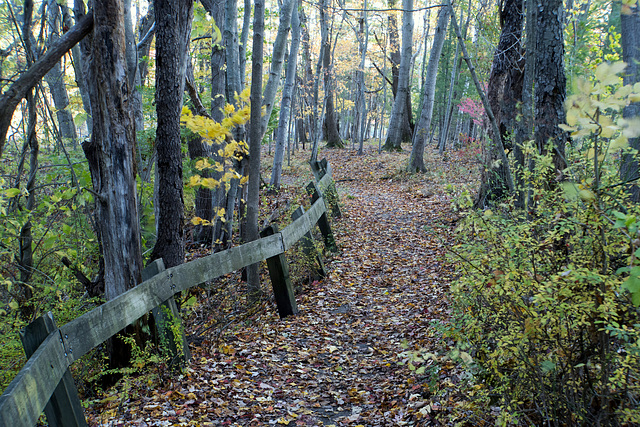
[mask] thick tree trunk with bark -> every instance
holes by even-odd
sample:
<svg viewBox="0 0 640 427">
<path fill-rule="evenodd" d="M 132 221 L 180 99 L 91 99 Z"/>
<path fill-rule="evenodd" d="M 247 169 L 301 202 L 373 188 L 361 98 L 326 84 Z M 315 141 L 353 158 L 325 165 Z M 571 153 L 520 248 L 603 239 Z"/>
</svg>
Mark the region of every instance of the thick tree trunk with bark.
<svg viewBox="0 0 640 427">
<path fill-rule="evenodd" d="M 295 82 L 296 74 L 298 49 L 300 42 L 300 24 L 298 14 L 298 5 L 296 4 L 292 13 L 291 28 L 292 26 L 292 38 L 286 72 L 286 80 L 283 90 L 281 107 L 277 135 L 277 140 L 274 154 L 274 158 L 271 178 L 270 183 L 274 188 L 279 188 L 280 184 L 285 147 L 285 142 L 289 140 L 289 133 L 290 113 Z"/>
<path fill-rule="evenodd" d="M 420 118 L 415 129 L 411 154 L 407 170 L 414 173 L 419 172 L 424 172 L 425 168 L 423 158 L 426 141 L 430 129 L 435 99 L 436 80 L 437 78 L 439 61 L 446 36 L 450 15 L 450 10 L 447 6 L 439 10 L 437 23 L 433 42 L 426 71 L 423 100 L 422 108 Z"/>
<path fill-rule="evenodd" d="M 96 23 L 91 43 L 87 48 L 93 56 L 87 61 L 89 89 L 93 116 L 93 130 L 91 140 L 84 143 L 83 148 L 88 161 L 96 197 L 96 222 L 105 260 L 105 299 L 110 300 L 134 287 L 141 279 L 142 261 L 135 181 L 136 174 L 134 120 L 127 102 L 130 94 L 125 51 L 124 12 L 122 3 L 115 0 L 95 2 L 94 13 Z"/>
<path fill-rule="evenodd" d="M 623 51 L 623 60 L 628 64 L 624 74 L 624 84 L 634 84 L 640 81 L 640 10 L 636 4 L 628 10 L 624 9 L 621 15 L 621 43 Z M 637 180 L 640 176 L 638 162 L 633 154 L 628 153 L 624 155 L 620 171 L 620 175 L 623 182 L 628 182 L 627 189 L 630 195 L 632 201 L 636 203 L 640 202 L 640 187 Z M 640 116 L 640 103 L 633 102 L 623 110 L 623 118 L 631 118 Z M 636 150 L 640 150 L 640 138 L 635 137 L 629 140 L 630 146 Z"/>
<path fill-rule="evenodd" d="M 495 51 L 488 86 L 487 97 L 500 131 L 500 137 L 503 142 L 504 148 L 508 149 L 514 147 L 512 141 L 517 127 L 516 116 L 522 100 L 523 68 L 523 61 L 521 41 L 524 17 L 523 10 L 523 0 L 506 0 L 500 16 L 502 27 L 499 43 Z M 500 150 L 493 139 L 486 139 L 482 147 L 483 153 L 483 166 L 481 177 L 481 185 L 476 202 L 476 206 L 483 206 L 487 203 L 499 200 L 510 195 L 506 179 L 506 169 L 511 166 L 502 163 Z"/>
<path fill-rule="evenodd" d="M 262 135 L 261 112 L 263 52 L 264 32 L 264 0 L 255 0 L 254 7 L 253 43 L 252 61 L 251 104 L 251 116 L 249 132 L 249 175 L 247 208 L 246 241 L 252 241 L 260 238 L 258 226 L 259 208 L 260 173 L 261 143 Z M 247 267 L 247 275 L 249 299 L 254 302 L 260 297 L 260 290 L 259 264 L 253 264 Z"/>
<path fill-rule="evenodd" d="M 563 30 L 564 12 L 562 0 L 538 0 L 536 65 L 535 76 L 535 140 L 539 153 L 548 153 L 548 143 L 551 143 L 551 149 L 556 173 L 560 175 L 566 167 L 565 152 L 565 145 L 568 137 L 566 132 L 558 127 L 559 123 L 564 123 L 565 119 L 564 103 L 566 95 L 566 79 L 564 71 L 564 57 Z M 555 174 L 550 179 L 549 185 L 553 186 L 552 180 L 556 180 Z"/>
<path fill-rule="evenodd" d="M 401 146 L 402 142 L 411 142 L 411 134 L 405 135 L 403 131 L 403 123 L 409 113 L 407 110 L 407 99 L 410 95 L 409 80 L 410 68 L 412 56 L 413 20 L 413 0 L 403 0 L 403 24 L 402 47 L 402 54 L 399 73 L 398 87 L 389 123 L 389 127 L 385 144 L 383 149 L 389 151 L 401 151 Z"/>
<path fill-rule="evenodd" d="M 156 93 L 155 97 L 157 117 L 156 146 L 159 185 L 157 219 L 157 239 L 151 255 L 152 260 L 162 258 L 167 268 L 182 264 L 184 260 L 184 212 L 180 126 L 180 119 L 184 89 L 189 41 L 193 11 L 193 0 L 156 0 L 154 6 L 156 17 Z"/>
</svg>

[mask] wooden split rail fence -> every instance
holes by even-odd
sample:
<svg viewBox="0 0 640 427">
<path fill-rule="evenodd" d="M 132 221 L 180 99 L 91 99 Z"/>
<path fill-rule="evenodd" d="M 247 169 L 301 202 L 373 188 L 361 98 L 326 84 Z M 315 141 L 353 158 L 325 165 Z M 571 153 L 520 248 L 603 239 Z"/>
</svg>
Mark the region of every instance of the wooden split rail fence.
<svg viewBox="0 0 640 427">
<path fill-rule="evenodd" d="M 315 273 L 319 278 L 325 274 L 324 266 L 312 240 L 311 230 L 318 223 L 326 249 L 335 252 L 337 248 L 327 217 L 327 204 L 335 217 L 340 215 L 337 194 L 328 163 L 324 161 L 312 162 L 311 167 L 317 181 L 309 183 L 307 189 L 311 196 L 312 204 L 306 213 L 301 206 L 293 215 L 293 222 L 280 232 L 275 224 L 262 230 L 260 239 L 165 270 L 161 259 L 151 263 L 142 274 L 143 283 L 59 328 L 49 312 L 26 327 L 21 336 L 28 360 L 22 369 L 0 397 L 0 426 L 34 426 L 44 410 L 49 426 L 87 426 L 83 411 L 69 367 L 72 363 L 149 312 L 153 312 L 161 341 L 170 346 L 169 351 L 184 363 L 190 358 L 188 347 L 174 298 L 175 294 L 263 260 L 267 262 L 280 318 L 298 313 L 284 252 L 301 239 L 304 252 L 315 264 Z"/>
</svg>

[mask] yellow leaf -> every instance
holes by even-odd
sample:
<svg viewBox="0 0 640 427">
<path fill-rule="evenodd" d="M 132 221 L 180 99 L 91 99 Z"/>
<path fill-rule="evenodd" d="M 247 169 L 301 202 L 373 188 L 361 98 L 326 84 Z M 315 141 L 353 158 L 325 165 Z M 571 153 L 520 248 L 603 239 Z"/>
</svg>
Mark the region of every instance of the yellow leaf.
<svg viewBox="0 0 640 427">
<path fill-rule="evenodd" d="M 619 61 L 611 64 L 604 62 L 599 65 L 598 66 L 595 71 L 595 75 L 597 80 L 604 85 L 610 85 L 619 84 L 621 77 L 617 76 L 626 68 L 626 63 Z"/>
<path fill-rule="evenodd" d="M 628 139 L 625 135 L 620 135 L 612 141 L 611 142 L 608 148 L 608 152 L 611 153 L 618 151 L 618 150 L 626 148 L 628 145 Z"/>
<path fill-rule="evenodd" d="M 591 191 L 586 189 L 582 189 L 584 190 L 580 190 L 578 194 L 581 200 L 586 201 L 590 201 L 594 199 L 595 198 L 595 194 Z"/>
<path fill-rule="evenodd" d="M 188 185 L 191 186 L 191 187 L 200 185 L 201 179 L 202 178 L 198 175 L 193 175 L 195 176 L 191 176 Z"/>
<path fill-rule="evenodd" d="M 202 223 L 203 219 L 199 217 L 195 217 L 191 219 L 191 223 L 194 225 L 198 225 Z"/>
</svg>

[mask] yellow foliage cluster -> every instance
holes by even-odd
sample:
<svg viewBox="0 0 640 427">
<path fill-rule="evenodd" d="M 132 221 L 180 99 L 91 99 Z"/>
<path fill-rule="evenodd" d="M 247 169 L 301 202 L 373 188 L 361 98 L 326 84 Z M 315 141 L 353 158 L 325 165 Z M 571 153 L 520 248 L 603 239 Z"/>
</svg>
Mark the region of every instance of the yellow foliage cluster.
<svg viewBox="0 0 640 427">
<path fill-rule="evenodd" d="M 608 140 L 605 153 L 612 153 L 628 147 L 628 139 L 640 136 L 640 118 L 635 117 L 626 119 L 620 115 L 621 110 L 632 102 L 640 102 L 640 82 L 633 85 L 625 85 L 611 92 L 611 87 L 620 85 L 622 81 L 620 75 L 626 67 L 626 63 L 620 61 L 613 63 L 602 63 L 595 69 L 595 79 L 591 81 L 583 79 L 577 81 L 576 94 L 569 96 L 566 101 L 566 124 L 560 124 L 561 128 L 571 133 L 572 137 L 578 139 L 590 136 L 602 137 Z M 588 154 L 591 159 L 596 154 L 593 147 Z"/>
<path fill-rule="evenodd" d="M 198 174 L 191 176 L 187 185 L 191 187 L 204 187 L 210 189 L 215 189 L 223 185 L 226 191 L 229 191 L 232 179 L 240 179 L 240 185 L 244 185 L 249 177 L 242 177 L 234 170 L 228 167 L 228 160 L 240 160 L 248 154 L 248 144 L 244 141 L 236 141 L 233 137 L 232 131 L 234 127 L 244 125 L 250 120 L 249 88 L 245 88 L 241 94 L 236 95 L 237 107 L 227 103 L 223 109 L 224 116 L 221 122 L 217 122 L 207 117 L 195 115 L 187 107 L 183 107 L 181 118 L 181 123 L 191 131 L 202 137 L 207 144 L 220 146 L 217 151 L 218 161 L 207 158 L 196 160 L 195 167 L 198 171 L 211 170 L 223 174 L 220 179 L 204 177 Z M 210 221 L 195 216 L 191 222 L 195 225 L 211 225 Z M 225 210 L 221 207 L 215 215 L 224 221 Z"/>
</svg>

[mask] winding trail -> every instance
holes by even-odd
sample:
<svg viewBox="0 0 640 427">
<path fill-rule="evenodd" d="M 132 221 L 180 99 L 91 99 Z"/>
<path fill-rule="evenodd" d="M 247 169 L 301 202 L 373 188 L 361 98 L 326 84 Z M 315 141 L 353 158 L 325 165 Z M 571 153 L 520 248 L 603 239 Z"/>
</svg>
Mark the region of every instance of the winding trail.
<svg viewBox="0 0 640 427">
<path fill-rule="evenodd" d="M 343 209 L 343 218 L 332 221 L 340 253 L 325 262 L 330 274 L 325 280 L 306 285 L 297 297 L 300 315 L 283 321 L 278 320 L 273 303 L 246 322 L 227 329 L 218 342 L 205 340 L 192 350 L 193 360 L 187 375 L 169 380 L 146 391 L 138 389 L 125 403 L 116 408 L 106 405 L 90 423 L 97 425 L 154 425 L 245 426 L 280 425 L 311 426 L 350 425 L 354 426 L 439 425 L 434 419 L 442 407 L 431 397 L 448 382 L 456 382 L 454 365 L 437 361 L 449 348 L 449 342 L 442 337 L 442 326 L 450 316 L 447 301 L 449 273 L 444 261 L 445 246 L 450 242 L 453 222 L 449 198 L 441 185 L 430 179 L 405 177 L 397 172 L 406 156 L 402 154 L 369 154 L 359 157 L 344 151 L 324 152 L 332 166 Z M 424 371 L 418 376 L 405 364 L 407 351 L 420 350 L 435 355 L 423 363 Z"/>
</svg>

